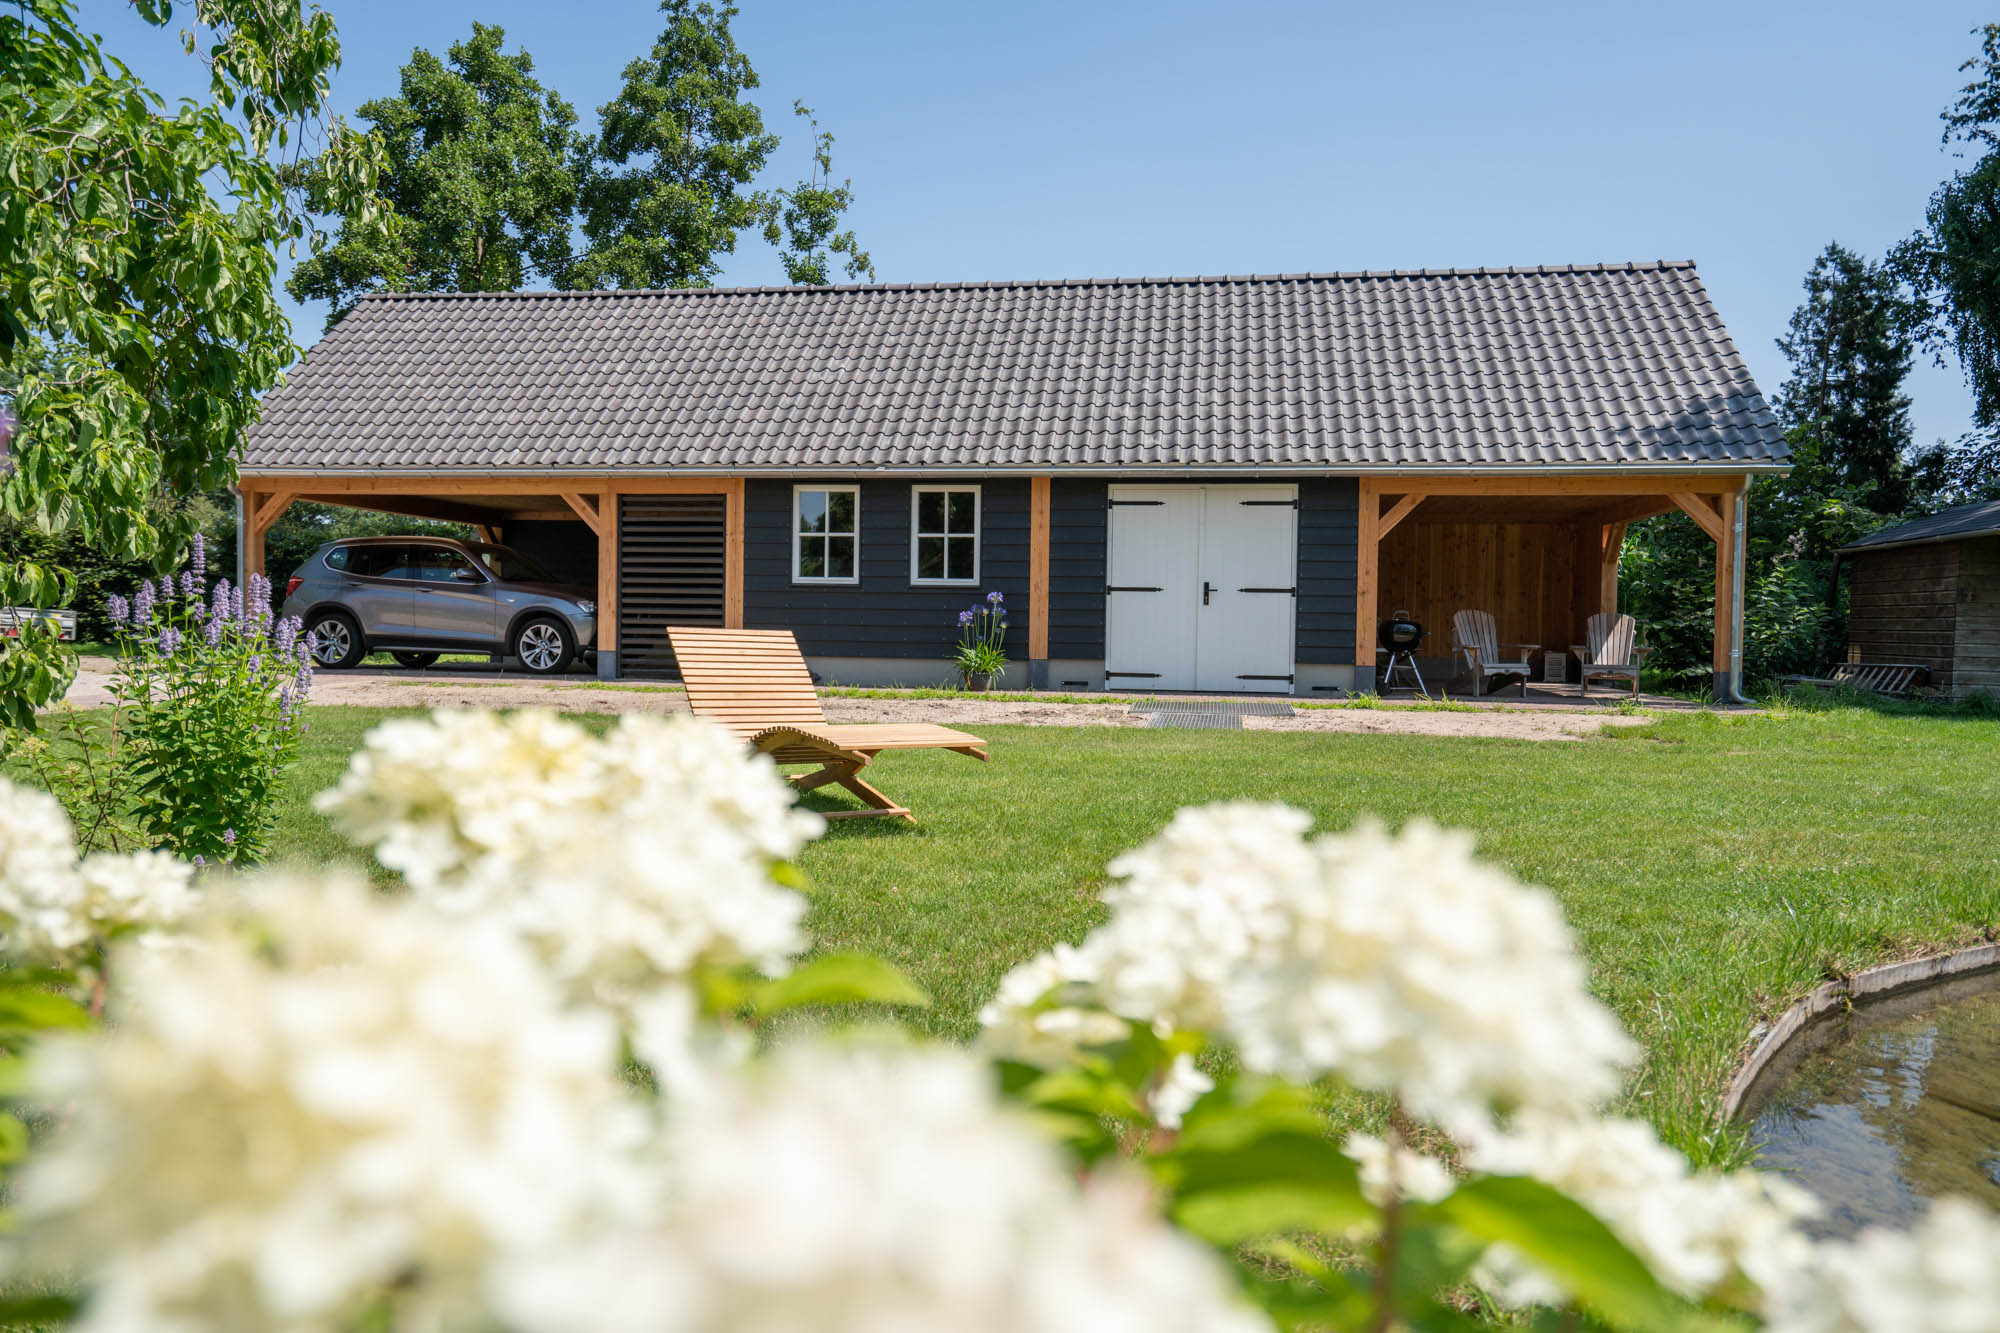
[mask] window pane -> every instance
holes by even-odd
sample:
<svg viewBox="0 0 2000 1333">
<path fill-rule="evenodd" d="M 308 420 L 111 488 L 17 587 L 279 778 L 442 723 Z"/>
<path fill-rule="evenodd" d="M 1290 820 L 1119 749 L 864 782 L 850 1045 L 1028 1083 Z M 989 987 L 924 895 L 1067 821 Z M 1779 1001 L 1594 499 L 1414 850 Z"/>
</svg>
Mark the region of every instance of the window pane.
<svg viewBox="0 0 2000 1333">
<path fill-rule="evenodd" d="M 417 578 L 418 550 L 408 547 L 377 547 L 378 567 L 372 572 L 378 577 L 411 580 Z"/>
<path fill-rule="evenodd" d="M 827 539 L 816 537 L 800 537 L 799 576 L 803 578 L 820 578 L 826 576 L 825 546 Z"/>
<path fill-rule="evenodd" d="M 975 541 L 969 537 L 952 537 L 947 539 L 949 546 L 949 578 L 956 580 L 972 580 L 975 576 Z"/>
<path fill-rule="evenodd" d="M 954 491 L 948 493 L 950 506 L 950 523 L 948 531 L 955 534 L 970 534 L 975 531 L 976 513 L 976 494 L 970 491 Z"/>
<path fill-rule="evenodd" d="M 946 538 L 940 537 L 919 537 L 917 541 L 917 578 L 921 580 L 942 579 L 944 575 Z"/>
<path fill-rule="evenodd" d="M 836 491 L 825 493 L 829 516 L 827 531 L 835 533 L 852 533 L 856 531 L 855 518 L 855 493 L 850 491 Z"/>
<path fill-rule="evenodd" d="M 822 532 L 826 530 L 827 492 L 814 490 L 798 491 L 799 531 L 803 533 Z"/>
<path fill-rule="evenodd" d="M 946 493 L 937 491 L 919 491 L 917 497 L 917 532 L 921 534 L 940 533 L 944 531 L 944 517 Z"/>
<path fill-rule="evenodd" d="M 352 548 L 340 547 L 328 552 L 324 559 L 324 564 L 329 568 L 336 570 L 348 570 L 350 553 Z"/>
<path fill-rule="evenodd" d="M 833 536 L 826 539 L 827 549 L 826 562 L 827 576 L 835 578 L 853 578 L 855 573 L 854 539 L 850 537 Z"/>
</svg>

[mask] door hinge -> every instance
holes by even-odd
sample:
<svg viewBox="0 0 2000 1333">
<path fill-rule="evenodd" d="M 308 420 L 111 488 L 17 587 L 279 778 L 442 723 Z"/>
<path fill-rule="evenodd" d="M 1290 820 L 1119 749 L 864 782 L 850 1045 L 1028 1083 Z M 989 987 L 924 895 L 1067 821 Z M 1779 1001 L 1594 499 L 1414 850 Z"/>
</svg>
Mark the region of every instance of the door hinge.
<svg viewBox="0 0 2000 1333">
<path fill-rule="evenodd" d="M 1143 678 L 1156 679 L 1161 678 L 1161 673 L 1147 672 L 1112 671 L 1107 670 L 1104 674 L 1106 678 L 1117 677 Z"/>
<path fill-rule="evenodd" d="M 1269 507 L 1290 507 L 1295 509 L 1300 506 L 1297 498 L 1282 500 L 1238 500 L 1238 504 L 1244 506 Z"/>
<path fill-rule="evenodd" d="M 1107 585 L 1105 590 L 1107 594 L 1119 592 L 1159 592 L 1164 590 L 1160 587 L 1117 585 Z"/>
<path fill-rule="evenodd" d="M 1296 586 L 1292 587 L 1247 587 L 1239 588 L 1239 593 L 1276 594 L 1283 594 L 1296 596 Z"/>
<path fill-rule="evenodd" d="M 1293 682 L 1295 678 L 1291 675 L 1269 675 L 1239 674 L 1236 678 L 1240 680 L 1257 681 L 1276 681 Z"/>
<path fill-rule="evenodd" d="M 1159 500 L 1129 500 L 1109 499 L 1106 507 L 1137 506 L 1162 506 L 1167 502 Z"/>
</svg>

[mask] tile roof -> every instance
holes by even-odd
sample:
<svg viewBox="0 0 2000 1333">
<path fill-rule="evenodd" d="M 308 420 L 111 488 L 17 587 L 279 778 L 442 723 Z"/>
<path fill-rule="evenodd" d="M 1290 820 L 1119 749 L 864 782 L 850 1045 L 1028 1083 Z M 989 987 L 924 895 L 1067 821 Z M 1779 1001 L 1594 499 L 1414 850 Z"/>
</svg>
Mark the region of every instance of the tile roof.
<svg viewBox="0 0 2000 1333">
<path fill-rule="evenodd" d="M 2000 534 L 2000 499 L 1952 507 L 1929 516 L 1869 534 L 1839 549 L 1844 552 L 1877 548 L 1895 547 Z"/>
<path fill-rule="evenodd" d="M 1689 262 L 1238 277 L 364 297 L 268 398 L 248 441 L 244 469 L 560 469 L 1288 467 L 1347 469 L 1782 465 L 1788 457 L 1779 428 Z"/>
</svg>

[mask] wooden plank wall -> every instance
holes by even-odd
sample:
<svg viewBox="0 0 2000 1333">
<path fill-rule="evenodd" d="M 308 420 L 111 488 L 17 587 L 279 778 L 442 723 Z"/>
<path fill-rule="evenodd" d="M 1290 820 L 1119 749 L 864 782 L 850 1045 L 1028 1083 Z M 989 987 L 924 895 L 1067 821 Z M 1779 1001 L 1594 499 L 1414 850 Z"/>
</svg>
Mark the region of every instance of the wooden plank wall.
<svg viewBox="0 0 2000 1333">
<path fill-rule="evenodd" d="M 2000 697 L 2000 536 L 1959 542 L 1959 561 L 1954 665 L 1954 692 L 1963 695 L 1983 691 Z"/>
<path fill-rule="evenodd" d="M 1854 554 L 1848 631 L 1850 651 L 1862 662 L 1919 663 L 1929 667 L 1932 685 L 1949 691 L 1953 686 L 1960 543 L 1936 543 Z"/>
<path fill-rule="evenodd" d="M 1582 627 L 1574 621 L 1574 583 L 1578 544 L 1573 525 L 1558 523 L 1487 523 L 1423 522 L 1420 509 L 1384 537 L 1380 548 L 1379 613 L 1384 619 L 1398 610 L 1408 610 L 1426 629 L 1419 656 L 1441 658 L 1451 655 L 1452 616 L 1461 609 L 1482 609 L 1494 614 L 1502 641 L 1529 642 L 1566 652 Z M 1584 576 L 1594 581 L 1598 573 L 1593 567 Z"/>
</svg>

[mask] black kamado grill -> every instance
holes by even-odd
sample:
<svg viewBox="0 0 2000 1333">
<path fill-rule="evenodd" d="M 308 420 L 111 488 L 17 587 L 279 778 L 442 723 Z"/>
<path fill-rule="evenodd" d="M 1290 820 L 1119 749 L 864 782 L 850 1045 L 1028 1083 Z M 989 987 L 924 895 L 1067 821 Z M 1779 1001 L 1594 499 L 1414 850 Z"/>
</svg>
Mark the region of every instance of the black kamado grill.
<svg viewBox="0 0 2000 1333">
<path fill-rule="evenodd" d="M 1406 672 L 1415 689 L 1428 700 L 1429 696 L 1414 657 L 1414 651 L 1423 638 L 1423 626 L 1411 618 L 1408 612 L 1399 609 L 1391 618 L 1380 623 L 1378 631 L 1378 645 L 1381 652 L 1387 654 L 1387 663 L 1382 673 L 1381 688 L 1384 693 L 1399 687 L 1397 674 Z"/>
</svg>

